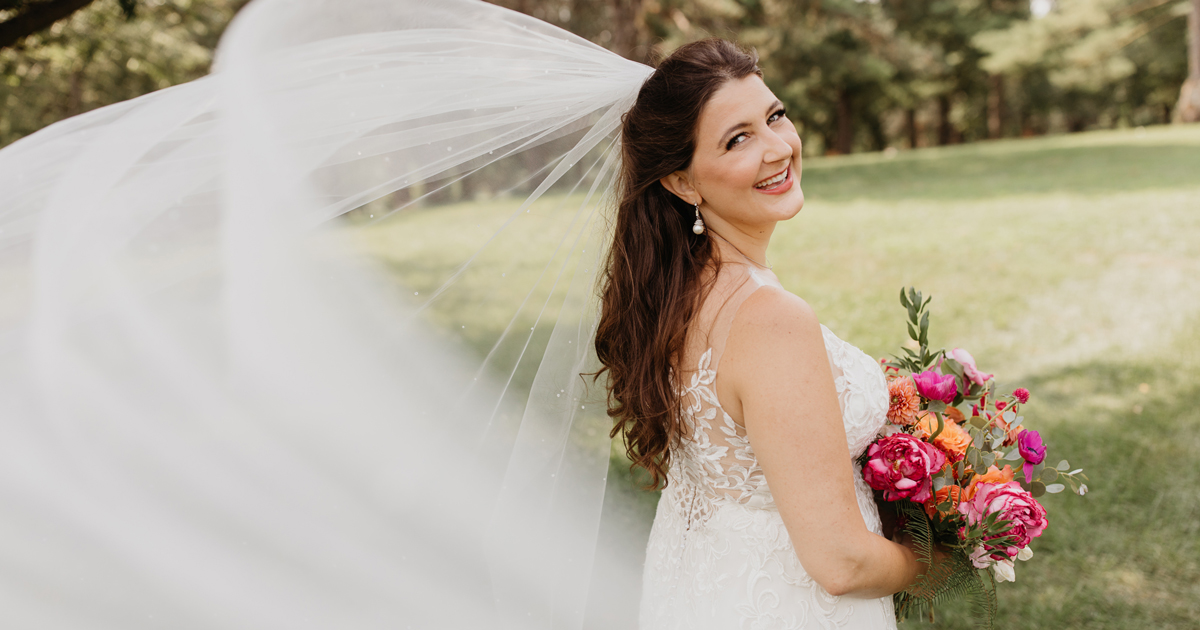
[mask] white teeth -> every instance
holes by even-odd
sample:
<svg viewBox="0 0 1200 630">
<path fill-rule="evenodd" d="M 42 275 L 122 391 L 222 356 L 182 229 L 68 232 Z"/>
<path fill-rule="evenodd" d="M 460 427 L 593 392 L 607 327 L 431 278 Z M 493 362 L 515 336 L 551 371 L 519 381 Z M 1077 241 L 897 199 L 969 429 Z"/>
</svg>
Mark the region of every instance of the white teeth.
<svg viewBox="0 0 1200 630">
<path fill-rule="evenodd" d="M 785 179 L 788 173 L 788 169 L 783 172 L 755 186 L 757 188 L 766 188 L 781 182 Z"/>
</svg>

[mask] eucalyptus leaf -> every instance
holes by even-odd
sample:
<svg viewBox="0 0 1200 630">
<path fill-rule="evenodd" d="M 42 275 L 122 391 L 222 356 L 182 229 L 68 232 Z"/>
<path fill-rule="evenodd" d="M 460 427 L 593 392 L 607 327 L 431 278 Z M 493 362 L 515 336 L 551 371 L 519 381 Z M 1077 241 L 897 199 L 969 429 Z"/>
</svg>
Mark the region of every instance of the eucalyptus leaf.
<svg viewBox="0 0 1200 630">
<path fill-rule="evenodd" d="M 969 464 L 974 468 L 979 469 L 980 459 L 980 451 L 975 448 L 968 448 L 966 458 Z"/>
<path fill-rule="evenodd" d="M 1067 474 L 1072 476 L 1080 473 L 1084 470 L 1081 468 L 1068 472 Z"/>
<path fill-rule="evenodd" d="M 929 402 L 928 406 L 928 410 L 936 413 L 940 413 L 944 412 L 947 406 L 943 401 L 938 400 L 934 400 Z"/>
<path fill-rule="evenodd" d="M 1068 461 L 1064 459 L 1057 464 L 1056 469 L 1060 471 L 1066 471 L 1070 468 Z"/>
<path fill-rule="evenodd" d="M 943 368 L 948 369 L 956 375 L 962 377 L 964 373 L 962 364 L 951 358 L 945 358 L 943 364 Z"/>
<path fill-rule="evenodd" d="M 969 420 L 970 425 L 981 429 L 985 427 L 988 421 L 982 416 L 972 416 Z"/>
<path fill-rule="evenodd" d="M 1057 483 L 1051 484 L 1045 487 L 1045 492 L 1055 494 L 1063 491 L 1066 487 L 1062 484 Z"/>
<path fill-rule="evenodd" d="M 1058 471 L 1053 468 L 1045 468 L 1039 478 L 1039 480 L 1045 483 L 1049 483 L 1055 481 L 1058 477 Z"/>
<path fill-rule="evenodd" d="M 945 478 L 941 477 L 934 477 L 932 485 L 934 492 L 941 489 L 946 486 L 947 482 Z"/>
<path fill-rule="evenodd" d="M 1004 459 L 1008 461 L 1014 461 L 1022 459 L 1018 448 L 1014 448 L 1005 455 Z"/>
<path fill-rule="evenodd" d="M 1032 496 L 1036 498 L 1044 495 L 1047 491 L 1047 487 L 1042 483 L 1038 481 L 1031 482 L 1030 491 Z"/>
<path fill-rule="evenodd" d="M 981 465 L 982 469 L 986 470 L 990 468 L 995 462 L 996 458 L 996 454 L 993 452 L 986 452 L 981 457 Z"/>
</svg>

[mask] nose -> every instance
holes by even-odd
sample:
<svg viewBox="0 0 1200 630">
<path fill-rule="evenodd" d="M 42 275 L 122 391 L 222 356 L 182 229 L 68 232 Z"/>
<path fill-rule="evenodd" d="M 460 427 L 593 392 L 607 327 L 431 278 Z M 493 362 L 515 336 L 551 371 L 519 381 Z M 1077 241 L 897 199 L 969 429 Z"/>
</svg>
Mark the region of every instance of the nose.
<svg viewBox="0 0 1200 630">
<path fill-rule="evenodd" d="M 766 146 L 763 157 L 764 163 L 775 163 L 791 159 L 793 152 L 791 145 L 778 133 L 772 129 L 766 135 Z"/>
</svg>

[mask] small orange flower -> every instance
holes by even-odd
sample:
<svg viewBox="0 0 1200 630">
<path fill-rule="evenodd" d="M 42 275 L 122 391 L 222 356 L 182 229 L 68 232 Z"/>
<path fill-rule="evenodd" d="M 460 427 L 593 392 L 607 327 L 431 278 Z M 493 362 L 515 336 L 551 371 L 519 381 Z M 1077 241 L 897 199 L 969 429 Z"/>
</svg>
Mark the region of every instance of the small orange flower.
<svg viewBox="0 0 1200 630">
<path fill-rule="evenodd" d="M 943 431 L 931 442 L 943 451 L 954 461 L 960 461 L 965 455 L 967 449 L 972 443 L 972 438 L 960 425 L 955 422 L 943 419 Z M 922 431 L 926 437 L 932 435 L 937 428 L 937 419 L 934 413 L 926 411 L 919 414 L 917 426 Z"/>
<path fill-rule="evenodd" d="M 970 500 L 974 495 L 976 491 L 976 486 L 981 483 L 1003 484 L 1014 480 L 1014 472 L 1011 468 L 1011 466 L 1006 464 L 1002 470 L 993 465 L 984 473 L 973 477 L 963 493 L 963 500 Z"/>
<path fill-rule="evenodd" d="M 920 403 L 920 397 L 914 384 L 910 378 L 904 377 L 892 379 L 888 384 L 889 388 L 890 403 L 887 415 L 888 420 L 895 424 L 902 425 L 911 425 L 915 423 Z"/>
<path fill-rule="evenodd" d="M 997 426 L 1006 432 L 1006 437 L 1003 446 L 1010 446 L 1016 443 L 1020 433 L 1024 431 L 1024 426 L 1018 426 L 1012 427 L 1004 419 L 1003 414 L 997 414 L 994 418 Z"/>
<path fill-rule="evenodd" d="M 962 411 L 955 407 L 950 406 L 945 409 L 944 415 L 955 422 L 961 425 L 965 420 L 965 416 Z"/>
<path fill-rule="evenodd" d="M 928 516 L 932 519 L 939 511 L 944 516 L 955 513 L 962 496 L 962 488 L 956 485 L 948 484 L 940 489 L 924 503 L 924 508 Z M 948 501 L 952 504 L 947 511 L 940 511 L 937 506 Z"/>
</svg>

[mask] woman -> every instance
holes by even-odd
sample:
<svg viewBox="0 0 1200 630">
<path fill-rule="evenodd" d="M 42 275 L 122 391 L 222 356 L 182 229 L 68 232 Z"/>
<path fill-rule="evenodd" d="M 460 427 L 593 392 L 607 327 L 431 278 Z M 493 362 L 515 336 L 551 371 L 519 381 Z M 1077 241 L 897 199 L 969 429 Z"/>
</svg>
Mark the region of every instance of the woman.
<svg viewBox="0 0 1200 630">
<path fill-rule="evenodd" d="M 877 363 L 821 326 L 807 303 L 781 288 L 765 257 L 775 225 L 801 210 L 801 142 L 781 103 L 763 83 L 755 58 L 723 40 L 710 39 L 683 46 L 660 64 L 624 120 L 621 195 L 603 288 L 603 311 L 595 346 L 609 376 L 610 410 L 634 463 L 649 470 L 655 484 L 665 483 L 648 546 L 640 617 L 643 630 L 666 628 L 739 628 L 894 627 L 890 595 L 913 584 L 921 569 L 912 551 L 883 537 L 871 493 L 853 464 L 885 421 L 888 389 Z"/>
</svg>

